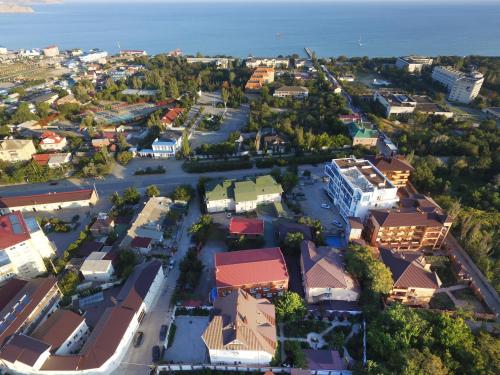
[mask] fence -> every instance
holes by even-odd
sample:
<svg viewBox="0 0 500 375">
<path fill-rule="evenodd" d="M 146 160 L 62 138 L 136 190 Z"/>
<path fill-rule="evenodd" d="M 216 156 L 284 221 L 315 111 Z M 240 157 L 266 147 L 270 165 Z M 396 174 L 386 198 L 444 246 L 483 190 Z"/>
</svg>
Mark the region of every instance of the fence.
<svg viewBox="0 0 500 375">
<path fill-rule="evenodd" d="M 218 365 L 202 364 L 204 365 L 161 365 L 157 367 L 156 372 L 158 374 L 167 373 L 171 371 L 199 371 L 206 370 L 240 372 L 256 372 L 265 373 L 269 371 L 273 373 L 290 374 L 292 370 L 291 368 L 281 367 L 252 367 L 240 366 Z M 305 370 L 312 375 L 350 375 L 353 373 L 348 370 Z"/>
</svg>

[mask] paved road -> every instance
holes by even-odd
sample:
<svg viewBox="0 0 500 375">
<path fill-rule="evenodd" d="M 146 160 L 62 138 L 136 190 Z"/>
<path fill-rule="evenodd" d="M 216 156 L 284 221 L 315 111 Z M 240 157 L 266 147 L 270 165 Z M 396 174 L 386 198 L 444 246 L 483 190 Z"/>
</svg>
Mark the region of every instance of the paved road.
<svg viewBox="0 0 500 375">
<path fill-rule="evenodd" d="M 162 289 L 150 312 L 145 317 L 139 328 L 140 331 L 144 332 L 144 340 L 141 346 L 137 348 L 130 346 L 121 364 L 113 374 L 117 375 L 140 374 L 149 374 L 150 368 L 152 364 L 152 347 L 157 345 L 167 344 L 160 342 L 159 334 L 161 325 L 166 324 L 172 319 L 170 307 L 170 301 L 180 272 L 178 266 L 181 259 L 185 256 L 190 245 L 190 236 L 188 232 L 188 228 L 199 219 L 200 213 L 199 200 L 194 198 L 189 207 L 188 213 L 183 222 L 177 235 L 178 241 L 178 251 L 173 258 L 176 260 L 176 267 L 169 272 L 163 284 Z"/>
<path fill-rule="evenodd" d="M 485 300 L 485 302 L 492 311 L 497 314 L 497 322 L 500 322 L 500 299 L 497 292 L 495 290 L 487 280 L 483 274 L 477 267 L 465 251 L 451 234 L 446 237 L 445 244 L 458 259 L 472 278 L 475 285 L 480 289 Z"/>
</svg>

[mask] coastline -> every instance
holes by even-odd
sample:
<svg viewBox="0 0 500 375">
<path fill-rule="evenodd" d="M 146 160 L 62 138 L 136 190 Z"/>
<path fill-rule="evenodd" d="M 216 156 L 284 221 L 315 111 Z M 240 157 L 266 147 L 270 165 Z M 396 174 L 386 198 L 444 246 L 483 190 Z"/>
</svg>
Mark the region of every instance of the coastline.
<svg viewBox="0 0 500 375">
<path fill-rule="evenodd" d="M 34 9 L 33 8 L 29 6 L 25 6 L 14 4 L 0 4 L 0 14 L 9 14 L 16 13 L 14 14 L 27 13 L 34 13 Z"/>
</svg>

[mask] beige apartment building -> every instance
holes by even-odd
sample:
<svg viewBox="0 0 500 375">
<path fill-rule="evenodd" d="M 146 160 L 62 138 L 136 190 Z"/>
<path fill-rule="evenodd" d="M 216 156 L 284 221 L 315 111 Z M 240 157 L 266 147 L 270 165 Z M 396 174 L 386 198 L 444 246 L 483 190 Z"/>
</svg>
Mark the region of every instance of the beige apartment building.
<svg viewBox="0 0 500 375">
<path fill-rule="evenodd" d="M 0 141 L 0 160 L 6 161 L 11 163 L 30 160 L 32 157 L 32 155 L 36 153 L 36 150 L 32 140 L 7 139 L 7 140 Z"/>
</svg>

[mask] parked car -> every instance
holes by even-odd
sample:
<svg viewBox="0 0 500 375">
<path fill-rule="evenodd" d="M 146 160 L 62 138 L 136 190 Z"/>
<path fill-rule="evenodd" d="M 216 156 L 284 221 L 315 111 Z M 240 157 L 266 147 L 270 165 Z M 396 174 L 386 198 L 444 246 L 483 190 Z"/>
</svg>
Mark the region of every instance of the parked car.
<svg viewBox="0 0 500 375">
<path fill-rule="evenodd" d="M 160 341 L 165 341 L 166 339 L 166 338 L 168 327 L 167 325 L 162 325 L 160 331 Z"/>
<path fill-rule="evenodd" d="M 158 345 L 154 345 L 152 349 L 152 356 L 153 362 L 157 362 L 160 360 L 161 350 L 160 352 L 160 347 Z"/>
<path fill-rule="evenodd" d="M 233 217 L 232 216 L 232 213 L 228 212 L 227 214 L 226 212 L 226 217 L 229 218 Z"/>
<path fill-rule="evenodd" d="M 56 181 L 52 181 L 48 184 L 52 186 L 58 185 L 58 182 Z"/>
<path fill-rule="evenodd" d="M 325 209 L 329 209 L 332 207 L 327 203 L 323 203 L 322 202 L 321 207 Z"/>
<path fill-rule="evenodd" d="M 342 224 L 340 222 L 335 220 L 335 221 L 332 222 L 332 226 L 333 225 L 337 227 L 342 228 Z"/>
<path fill-rule="evenodd" d="M 137 331 L 135 335 L 133 340 L 133 344 L 136 348 L 141 346 L 143 341 L 144 333 L 141 331 Z"/>
<path fill-rule="evenodd" d="M 171 259 L 169 263 L 169 270 L 172 270 L 174 268 L 176 261 L 173 259 Z"/>
</svg>

